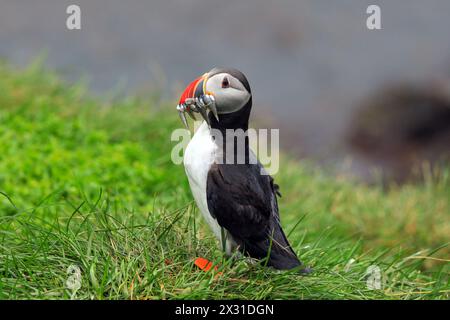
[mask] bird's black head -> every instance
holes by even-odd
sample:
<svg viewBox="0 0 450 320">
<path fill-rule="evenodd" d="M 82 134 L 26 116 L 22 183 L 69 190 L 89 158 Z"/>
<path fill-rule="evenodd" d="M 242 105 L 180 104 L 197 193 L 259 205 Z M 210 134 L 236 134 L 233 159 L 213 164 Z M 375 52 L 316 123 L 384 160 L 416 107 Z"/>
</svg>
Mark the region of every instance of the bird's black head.
<svg viewBox="0 0 450 320">
<path fill-rule="evenodd" d="M 195 80 L 187 86 L 180 99 L 179 105 L 188 105 L 190 101 L 209 95 L 214 98 L 217 118 L 210 112 L 209 117 L 212 126 L 216 126 L 217 123 L 221 123 L 221 127 L 242 127 L 241 123 L 248 123 L 249 116 L 252 102 L 252 96 L 250 86 L 246 77 L 241 71 L 231 68 L 220 68 L 216 67 Z"/>
<path fill-rule="evenodd" d="M 215 97 L 216 107 L 219 114 L 229 114 L 238 111 L 246 105 L 251 98 L 251 91 L 249 83 L 245 75 L 240 71 L 236 69 L 226 68 L 215 68 L 208 72 L 207 75 L 205 90 Z"/>
<path fill-rule="evenodd" d="M 217 111 L 219 116 L 219 122 L 210 112 L 209 116 L 211 127 L 218 129 L 240 129 L 247 130 L 252 103 L 252 96 L 249 83 L 245 75 L 240 71 L 236 69 L 224 68 L 213 68 L 208 74 L 208 78 L 206 86 L 206 90 L 213 93 L 215 98 Z"/>
</svg>

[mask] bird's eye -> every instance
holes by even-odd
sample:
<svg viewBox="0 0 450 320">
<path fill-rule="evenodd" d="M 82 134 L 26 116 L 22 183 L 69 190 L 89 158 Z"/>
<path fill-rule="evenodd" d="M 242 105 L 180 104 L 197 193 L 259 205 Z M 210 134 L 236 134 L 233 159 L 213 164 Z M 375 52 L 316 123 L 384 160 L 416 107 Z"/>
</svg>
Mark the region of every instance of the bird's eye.
<svg viewBox="0 0 450 320">
<path fill-rule="evenodd" d="M 230 85 L 229 81 L 227 77 L 224 77 L 222 81 L 222 88 L 228 88 Z"/>
</svg>

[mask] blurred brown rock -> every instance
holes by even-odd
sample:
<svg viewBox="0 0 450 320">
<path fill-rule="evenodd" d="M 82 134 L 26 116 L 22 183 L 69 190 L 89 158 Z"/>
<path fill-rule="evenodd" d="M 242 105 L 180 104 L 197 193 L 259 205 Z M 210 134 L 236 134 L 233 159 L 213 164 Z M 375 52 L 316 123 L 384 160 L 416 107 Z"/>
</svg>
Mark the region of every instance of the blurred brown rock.
<svg viewBox="0 0 450 320">
<path fill-rule="evenodd" d="M 450 161 L 450 81 L 428 86 L 401 85 L 388 88 L 382 90 L 365 101 L 358 107 L 349 130 L 348 142 L 353 152 L 361 156 L 367 161 L 383 168 L 383 177 L 401 182 L 411 178 L 416 178 L 422 175 L 421 169 L 424 163 L 428 163 L 433 166 Z"/>
</svg>

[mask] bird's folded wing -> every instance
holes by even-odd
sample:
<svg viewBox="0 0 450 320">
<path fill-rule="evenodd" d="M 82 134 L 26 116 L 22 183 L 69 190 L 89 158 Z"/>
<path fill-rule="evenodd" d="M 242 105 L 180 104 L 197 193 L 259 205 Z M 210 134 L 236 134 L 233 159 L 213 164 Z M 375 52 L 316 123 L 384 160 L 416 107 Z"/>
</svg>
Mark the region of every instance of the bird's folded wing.
<svg viewBox="0 0 450 320">
<path fill-rule="evenodd" d="M 258 241 L 266 238 L 269 232 L 269 228 L 273 223 L 274 218 L 278 222 L 278 211 L 274 189 L 271 176 L 260 175 L 260 165 L 237 165 L 215 164 L 209 170 L 207 184 L 207 192 L 208 208 L 213 217 L 217 219 L 218 223 L 235 237 L 249 240 Z"/>
<path fill-rule="evenodd" d="M 215 164 L 209 170 L 207 182 L 207 195 L 208 209 L 220 226 L 226 229 L 237 243 L 242 251 L 254 258 L 259 259 L 269 257 L 267 264 L 279 269 L 291 269 L 301 264 L 291 247 L 281 227 L 276 196 L 278 190 L 270 176 L 260 174 L 262 166 L 258 163 L 257 165 L 237 165 Z"/>
</svg>

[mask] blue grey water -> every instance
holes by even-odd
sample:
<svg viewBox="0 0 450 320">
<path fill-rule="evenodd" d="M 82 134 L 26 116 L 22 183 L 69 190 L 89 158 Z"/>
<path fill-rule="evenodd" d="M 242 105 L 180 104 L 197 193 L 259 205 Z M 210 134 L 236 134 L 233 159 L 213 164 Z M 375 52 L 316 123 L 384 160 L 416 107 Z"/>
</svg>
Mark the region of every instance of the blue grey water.
<svg viewBox="0 0 450 320">
<path fill-rule="evenodd" d="M 426 82 L 445 75 L 450 67 L 450 0 L 401 0 L 391 1 L 342 0 L 338 1 L 310 0 L 247 0 L 127 0 L 0 0 L 0 56 L 18 65 L 27 65 L 38 53 L 47 52 L 47 65 L 64 73 L 70 81 L 87 74 L 92 91 L 101 93 L 123 87 L 129 92 L 150 88 L 152 83 L 157 83 L 164 88 L 166 96 L 176 100 L 180 88 L 214 66 L 233 66 L 245 72 L 250 80 L 254 96 L 254 115 L 268 119 L 281 128 L 281 135 L 285 143 L 307 155 L 327 157 L 341 151 L 342 137 L 358 100 L 387 84 L 399 81 Z M 69 32 L 66 27 L 66 7 L 74 3 L 81 7 L 82 30 Z M 367 30 L 366 25 L 366 8 L 370 3 L 381 6 L 382 30 Z"/>
</svg>

